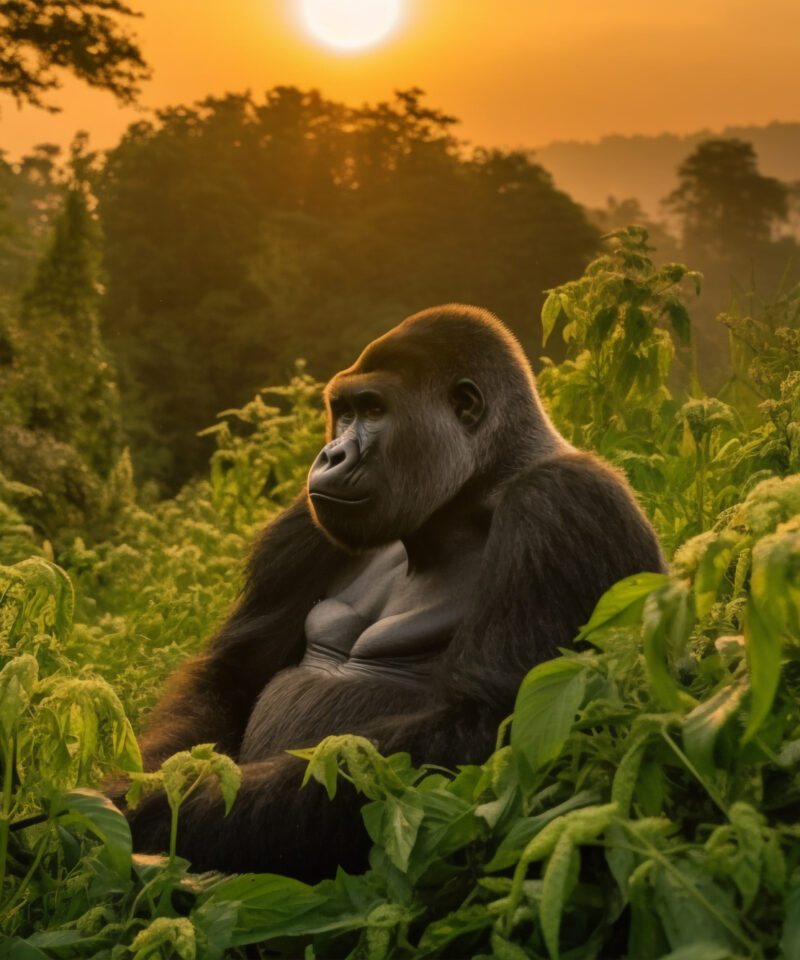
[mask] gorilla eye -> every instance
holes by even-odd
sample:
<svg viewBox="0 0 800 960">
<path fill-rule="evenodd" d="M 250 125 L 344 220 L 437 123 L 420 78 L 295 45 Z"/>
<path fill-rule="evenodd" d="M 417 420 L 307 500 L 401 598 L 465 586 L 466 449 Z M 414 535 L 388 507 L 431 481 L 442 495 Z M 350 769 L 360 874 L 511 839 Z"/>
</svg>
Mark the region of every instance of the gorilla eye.
<svg viewBox="0 0 800 960">
<path fill-rule="evenodd" d="M 375 403 L 371 403 L 363 409 L 364 415 L 366 419 L 375 420 L 383 416 L 385 409 L 381 404 Z"/>
</svg>

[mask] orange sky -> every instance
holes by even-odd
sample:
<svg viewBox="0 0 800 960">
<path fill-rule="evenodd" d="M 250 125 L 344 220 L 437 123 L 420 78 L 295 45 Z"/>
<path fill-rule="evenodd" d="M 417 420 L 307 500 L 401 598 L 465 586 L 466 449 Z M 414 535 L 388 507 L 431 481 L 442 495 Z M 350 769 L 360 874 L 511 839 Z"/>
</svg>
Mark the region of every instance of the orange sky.
<svg viewBox="0 0 800 960">
<path fill-rule="evenodd" d="M 405 0 L 406 13 L 400 28 L 383 44 L 368 51 L 343 55 L 317 45 L 298 24 L 293 0 L 129 0 L 145 14 L 135 25 L 154 77 L 144 88 L 142 106 L 155 107 L 248 88 L 257 93 L 279 83 L 320 88 L 327 96 L 355 104 L 389 98 L 393 89 L 417 85 L 427 90 L 430 103 L 462 119 L 461 136 L 481 145 L 537 146 L 555 139 L 596 139 L 606 133 L 684 133 L 731 124 L 800 120 L 800 4 L 795 0 L 507 0 Z M 34 144 L 47 141 L 65 143 L 77 128 L 88 129 L 95 147 L 112 146 L 125 126 L 142 114 L 118 107 L 112 97 L 70 81 L 52 96 L 65 110 L 54 116 L 0 98 L 0 146 L 14 159 Z"/>
</svg>

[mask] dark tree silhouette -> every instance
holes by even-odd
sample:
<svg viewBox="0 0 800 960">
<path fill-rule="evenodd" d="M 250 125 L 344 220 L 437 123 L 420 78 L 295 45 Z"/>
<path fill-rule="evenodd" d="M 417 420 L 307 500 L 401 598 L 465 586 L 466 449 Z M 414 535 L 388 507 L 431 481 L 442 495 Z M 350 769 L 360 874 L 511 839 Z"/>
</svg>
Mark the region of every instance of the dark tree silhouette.
<svg viewBox="0 0 800 960">
<path fill-rule="evenodd" d="M 20 104 L 26 103 L 52 111 L 60 109 L 43 101 L 43 94 L 60 86 L 56 68 L 66 69 L 90 85 L 109 91 L 125 103 L 133 100 L 138 92 L 140 82 L 148 77 L 149 72 L 136 41 L 117 20 L 119 16 L 139 16 L 136 12 L 119 0 L 0 0 L 0 92 L 8 93 Z"/>
<path fill-rule="evenodd" d="M 678 167 L 679 185 L 665 200 L 665 204 L 682 217 L 683 246 L 685 250 L 703 251 L 716 256 L 735 255 L 761 241 L 769 240 L 772 227 L 776 221 L 785 221 L 788 213 L 786 187 L 778 180 L 759 174 L 756 154 L 751 144 L 736 138 L 703 141 Z"/>
</svg>

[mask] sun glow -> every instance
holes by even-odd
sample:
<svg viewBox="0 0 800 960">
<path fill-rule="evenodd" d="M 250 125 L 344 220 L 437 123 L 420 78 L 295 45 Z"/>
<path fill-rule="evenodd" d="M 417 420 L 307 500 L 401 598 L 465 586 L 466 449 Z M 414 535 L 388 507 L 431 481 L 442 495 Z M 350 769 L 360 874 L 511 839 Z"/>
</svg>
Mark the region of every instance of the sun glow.
<svg viewBox="0 0 800 960">
<path fill-rule="evenodd" d="M 301 13 L 307 28 L 315 38 L 332 47 L 342 50 L 353 51 L 371 46 L 387 37 L 399 20 L 401 11 L 401 0 L 301 0 Z"/>
</svg>

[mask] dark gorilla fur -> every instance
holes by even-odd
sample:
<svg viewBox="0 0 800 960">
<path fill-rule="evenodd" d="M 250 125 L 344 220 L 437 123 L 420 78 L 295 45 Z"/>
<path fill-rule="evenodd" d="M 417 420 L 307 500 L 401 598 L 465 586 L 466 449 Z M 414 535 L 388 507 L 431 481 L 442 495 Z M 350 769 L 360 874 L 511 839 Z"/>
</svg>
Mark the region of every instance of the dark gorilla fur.
<svg viewBox="0 0 800 960">
<path fill-rule="evenodd" d="M 353 733 L 372 738 L 383 752 L 409 751 L 415 764 L 482 763 L 493 748 L 498 723 L 511 712 L 517 688 L 528 669 L 570 644 L 603 592 L 623 576 L 665 569 L 658 541 L 621 475 L 593 455 L 574 449 L 558 434 L 540 405 L 531 368 L 516 340 L 492 315 L 472 307 L 449 305 L 418 313 L 367 347 L 355 365 L 335 378 L 327 388 L 328 442 L 310 473 L 310 483 L 337 497 L 305 493 L 264 531 L 252 552 L 242 599 L 204 652 L 173 675 L 141 742 L 146 769 L 153 769 L 174 752 L 209 741 L 242 764 L 242 788 L 227 818 L 215 786 L 200 788 L 181 809 L 177 850 L 198 869 L 280 872 L 311 881 L 334 873 L 337 863 L 352 871 L 364 868 L 369 843 L 359 816 L 359 798 L 345 785 L 332 803 L 316 782 L 299 790 L 305 764 L 284 751 L 313 743 L 330 734 Z M 421 569 L 426 586 L 399 619 L 410 622 L 399 633 L 368 617 L 360 635 L 346 625 L 354 611 L 337 598 L 367 562 L 364 584 L 381 595 L 405 589 Z M 169 813 L 164 796 L 155 793 L 129 814 L 136 850 L 156 853 L 168 845 Z M 372 655 L 341 660 L 321 670 L 311 657 L 311 610 L 320 602 L 337 641 L 359 648 L 373 632 Z M 341 396 L 364 386 L 377 391 L 381 401 L 363 412 L 342 408 Z M 452 568 L 456 573 L 446 583 L 469 581 L 464 595 L 435 579 Z M 407 551 L 408 565 L 390 570 L 398 540 Z M 344 489 L 359 495 L 344 503 L 337 498 Z"/>
</svg>

